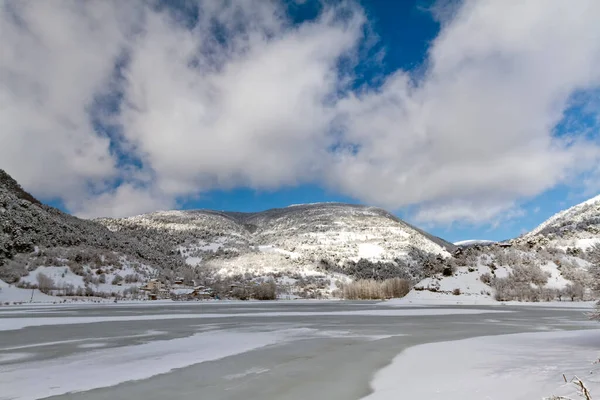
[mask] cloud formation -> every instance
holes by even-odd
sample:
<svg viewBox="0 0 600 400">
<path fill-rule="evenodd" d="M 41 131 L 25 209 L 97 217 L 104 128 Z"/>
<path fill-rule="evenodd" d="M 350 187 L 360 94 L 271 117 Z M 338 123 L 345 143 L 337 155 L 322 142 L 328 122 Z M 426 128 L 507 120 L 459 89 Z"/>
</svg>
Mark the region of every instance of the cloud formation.
<svg viewBox="0 0 600 400">
<path fill-rule="evenodd" d="M 70 210 L 83 216 L 126 215 L 177 206 L 178 201 L 210 190 L 243 186 L 265 190 L 312 181 L 365 202 L 396 210 L 410 205 L 417 220 L 436 223 L 489 222 L 520 213 L 516 203 L 583 174 L 595 174 L 600 156 L 596 125 L 557 136 L 556 130 L 574 95 L 600 89 L 600 3 L 592 0 L 573 3 L 541 0 L 524 2 L 468 1 L 439 14 L 443 26 L 429 50 L 425 73 L 416 78 L 408 71 L 399 70 L 384 78 L 381 86 L 357 88 L 350 72 L 339 67 L 362 63 L 360 48 L 374 39 L 364 36 L 369 22 L 360 6 L 348 1 L 325 7 L 315 19 L 294 24 L 282 3 L 254 0 L 234 2 L 188 1 L 176 9 L 149 2 L 32 2 L 8 0 L 0 3 L 0 142 L 1 166 L 38 196 L 62 199 Z M 587 112 L 598 120 L 597 107 Z"/>
</svg>

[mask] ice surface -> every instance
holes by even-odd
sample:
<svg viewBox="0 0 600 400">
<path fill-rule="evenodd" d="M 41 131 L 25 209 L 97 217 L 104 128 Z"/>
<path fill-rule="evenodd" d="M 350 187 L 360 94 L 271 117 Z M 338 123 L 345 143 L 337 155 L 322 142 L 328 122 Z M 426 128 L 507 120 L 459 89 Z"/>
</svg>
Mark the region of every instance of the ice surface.
<svg viewBox="0 0 600 400">
<path fill-rule="evenodd" d="M 17 399 L 33 399 L 115 385 L 125 381 L 144 379 L 176 369 L 245 352 L 281 341 L 287 337 L 284 333 L 275 331 L 262 333 L 244 332 L 222 332 L 217 335 L 210 333 L 202 333 L 184 338 L 151 342 L 138 345 L 92 351 L 50 360 L 20 364 L 18 369 L 7 366 L 0 366 L 0 398 Z"/>
<path fill-rule="evenodd" d="M 277 317 L 288 316 L 292 317 L 307 316 L 342 316 L 346 315 L 365 316 L 383 316 L 390 317 L 413 316 L 448 315 L 459 314 L 477 314 L 501 312 L 506 311 L 490 310 L 460 309 L 390 309 L 322 312 L 268 312 L 229 314 L 207 313 L 209 314 L 168 314 L 146 315 L 123 316 L 71 317 L 51 317 L 29 318 L 4 318 L 0 319 L 0 331 L 15 330 L 33 326 L 83 324 L 105 322 L 120 322 L 150 320 L 189 319 L 226 318 L 244 318 Z"/>
</svg>

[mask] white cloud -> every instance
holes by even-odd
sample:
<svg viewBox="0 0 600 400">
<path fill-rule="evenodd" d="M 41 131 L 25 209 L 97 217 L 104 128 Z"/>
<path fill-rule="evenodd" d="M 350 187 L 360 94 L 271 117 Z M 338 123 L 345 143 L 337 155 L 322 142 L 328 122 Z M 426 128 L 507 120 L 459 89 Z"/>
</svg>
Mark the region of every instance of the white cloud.
<svg viewBox="0 0 600 400">
<path fill-rule="evenodd" d="M 599 144 L 574 132 L 563 138 L 552 136 L 573 93 L 600 87 L 600 3 L 593 1 L 468 1 L 459 7 L 439 7 L 437 16 L 444 19 L 443 29 L 430 47 L 426 74 L 415 83 L 409 71 L 398 71 L 386 77 L 382 86 L 351 91 L 336 69 L 343 56 L 359 62 L 357 48 L 364 43 L 365 15 L 355 3 L 343 3 L 325 9 L 317 19 L 295 26 L 276 2 L 249 0 L 225 3 L 208 1 L 200 2 L 197 22 L 184 13 L 139 2 L 7 1 L 0 3 L 1 50 L 0 65 L 0 159 L 3 167 L 36 195 L 62 198 L 71 210 L 85 216 L 130 214 L 177 206 L 177 200 L 216 188 L 246 187 L 271 189 L 314 181 L 366 202 L 395 209 L 413 205 L 416 220 L 436 223 L 497 221 L 520 213 L 517 203 L 593 169 L 600 159 Z M 123 95 L 119 110 L 99 116 L 94 101 L 100 95 L 114 96 L 114 89 Z M 92 116 L 118 127 L 108 138 L 91 120 Z M 115 80 L 115 62 L 124 61 Z M 194 1 L 184 4 L 196 10 Z"/>
<path fill-rule="evenodd" d="M 125 139 L 134 144 L 145 162 L 156 173 L 156 186 L 163 192 L 174 195 L 188 194 L 198 189 L 225 188 L 244 185 L 256 188 L 273 188 L 315 178 L 331 140 L 326 132 L 334 111 L 328 100 L 338 88 L 336 63 L 340 56 L 352 49 L 359 39 L 362 18 L 359 13 L 350 21 L 342 22 L 336 19 L 335 10 L 326 11 L 317 22 L 291 27 L 275 8 L 260 9 L 254 21 L 249 16 L 257 11 L 240 6 L 237 12 L 244 16 L 243 27 L 228 32 L 226 48 L 214 43 L 208 21 L 201 20 L 193 30 L 184 30 L 165 15 L 148 14 L 144 35 L 138 39 L 125 75 L 127 80 L 126 105 L 122 114 Z M 208 16 L 221 19 L 220 11 Z M 223 24 L 232 24 L 228 13 Z M 195 60 L 196 66 L 189 66 L 191 60 Z"/>
<path fill-rule="evenodd" d="M 101 181 L 116 174 L 115 163 L 109 152 L 109 139 L 95 134 L 87 110 L 94 100 L 94 94 L 99 91 L 108 78 L 125 37 L 127 8 L 116 10 L 110 2 L 63 2 L 5 1 L 0 4 L 0 122 L 0 159 L 3 166 L 23 184 L 39 195 L 49 197 L 81 196 L 88 183 Z"/>
<path fill-rule="evenodd" d="M 390 77 L 380 89 L 358 94 L 341 102 L 340 107 L 345 113 L 345 138 L 357 151 L 340 154 L 330 176 L 331 184 L 354 196 L 392 208 L 413 204 L 422 204 L 417 214 L 422 219 L 443 222 L 460 218 L 475 222 L 489 221 L 496 215 L 510 209 L 517 199 L 534 196 L 596 165 L 600 154 L 597 142 L 553 137 L 553 128 L 560 121 L 570 95 L 579 90 L 592 89 L 600 84 L 600 70 L 596 67 L 600 61 L 600 3 L 594 1 L 571 3 L 556 1 L 501 2 L 495 1 L 468 1 L 445 26 L 430 48 L 429 59 L 430 67 L 423 81 L 414 84 L 403 70 Z"/>
</svg>

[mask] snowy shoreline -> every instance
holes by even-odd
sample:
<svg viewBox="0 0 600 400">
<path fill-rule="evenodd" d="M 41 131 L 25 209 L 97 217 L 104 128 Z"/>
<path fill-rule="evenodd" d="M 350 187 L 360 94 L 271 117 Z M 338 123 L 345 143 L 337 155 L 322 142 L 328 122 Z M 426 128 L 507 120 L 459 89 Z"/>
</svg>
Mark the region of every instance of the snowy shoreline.
<svg viewBox="0 0 600 400">
<path fill-rule="evenodd" d="M 498 400 L 503 399 L 522 400 L 541 399 L 553 396 L 570 396 L 577 399 L 576 386 L 564 382 L 563 373 L 569 380 L 578 375 L 592 393 L 600 392 L 600 368 L 597 362 L 600 355 L 600 329 L 587 330 L 526 333 L 479 337 L 455 341 L 432 343 L 410 347 L 395 357 L 391 364 L 376 373 L 371 383 L 372 392 L 362 400 L 386 400 L 397 399 L 400 394 L 405 398 L 425 398 L 429 400 Z"/>
</svg>

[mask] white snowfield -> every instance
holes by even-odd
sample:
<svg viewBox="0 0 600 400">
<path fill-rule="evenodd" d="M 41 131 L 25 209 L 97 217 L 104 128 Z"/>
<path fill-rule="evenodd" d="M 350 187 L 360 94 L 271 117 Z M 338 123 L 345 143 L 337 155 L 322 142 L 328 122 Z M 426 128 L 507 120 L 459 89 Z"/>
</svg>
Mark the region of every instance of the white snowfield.
<svg viewBox="0 0 600 400">
<path fill-rule="evenodd" d="M 576 376 L 582 379 L 592 395 L 600 394 L 600 365 L 594 364 L 600 357 L 600 330 L 585 330 L 585 331 L 529 333 L 486 337 L 421 345 L 410 348 L 396 357 L 391 365 L 378 372 L 372 382 L 373 393 L 362 399 L 369 400 L 423 399 L 432 400 L 530 400 L 550 398 L 554 396 L 567 396 L 572 399 L 579 399 L 575 385 L 564 383 L 563 373 L 569 380 Z"/>
<path fill-rule="evenodd" d="M 0 280 L 0 304 L 9 303 L 16 303 L 33 302 L 38 303 L 45 302 L 49 303 L 60 302 L 63 300 L 54 296 L 50 296 L 43 293 L 36 289 L 23 289 L 8 284 L 2 280 Z"/>
</svg>

